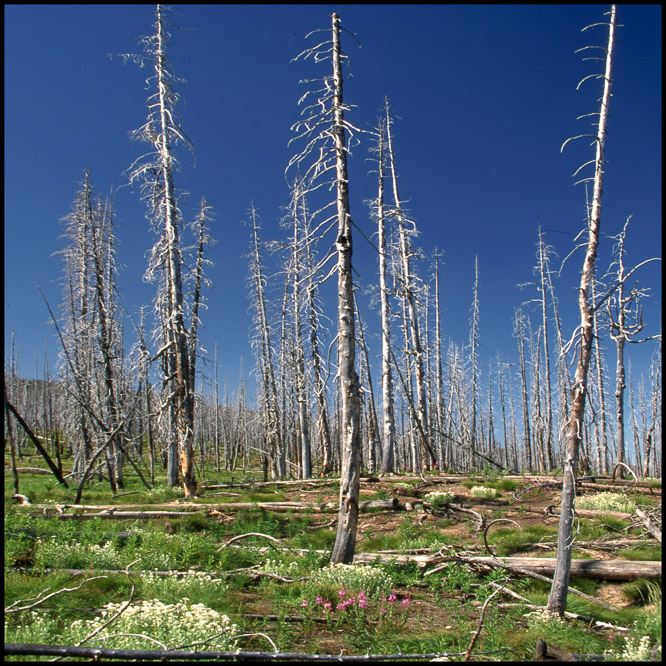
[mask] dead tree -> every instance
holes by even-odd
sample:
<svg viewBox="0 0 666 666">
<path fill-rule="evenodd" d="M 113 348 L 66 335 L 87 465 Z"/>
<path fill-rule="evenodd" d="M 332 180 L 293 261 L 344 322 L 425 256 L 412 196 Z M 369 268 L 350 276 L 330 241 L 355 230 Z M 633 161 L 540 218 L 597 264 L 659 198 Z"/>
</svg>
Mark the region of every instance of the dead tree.
<svg viewBox="0 0 666 666">
<path fill-rule="evenodd" d="M 335 251 L 337 257 L 338 299 L 337 343 L 338 353 L 338 377 L 340 385 L 340 445 L 342 453 L 338 529 L 331 559 L 333 563 L 352 562 L 356 539 L 360 467 L 360 391 L 359 380 L 355 367 L 355 325 L 352 268 L 352 222 L 349 200 L 349 181 L 347 167 L 348 144 L 347 135 L 355 129 L 345 120 L 344 113 L 348 108 L 343 100 L 342 52 L 340 41 L 341 21 L 335 12 L 332 16 L 332 34 L 331 39 L 306 50 L 297 57 L 306 59 L 311 58 L 316 62 L 332 60 L 332 75 L 324 76 L 322 88 L 316 92 L 317 100 L 302 110 L 303 119 L 291 128 L 307 141 L 306 147 L 290 161 L 290 166 L 297 166 L 303 174 L 307 194 L 325 184 L 330 184 L 336 191 L 335 201 L 328 201 L 320 210 L 328 209 L 334 203 L 337 213 L 326 218 L 332 224 L 337 223 Z M 301 98 L 302 103 L 314 91 L 310 91 Z"/>
<path fill-rule="evenodd" d="M 606 301 L 606 310 L 611 336 L 616 346 L 616 387 L 615 391 L 616 405 L 616 464 L 625 463 L 624 410 L 624 392 L 626 388 L 624 353 L 626 343 L 638 344 L 661 337 L 655 334 L 638 340 L 636 336 L 643 330 L 642 309 L 638 301 L 647 294 L 647 289 L 639 289 L 636 284 L 632 290 L 627 289 L 626 283 L 629 278 L 638 268 L 655 259 L 649 259 L 628 270 L 624 263 L 626 233 L 631 216 L 626 221 L 622 232 L 613 238 L 616 242 L 615 251 L 616 258 L 610 268 L 615 271 L 614 285 L 611 289 L 612 293 Z M 620 478 L 622 478 L 622 470 L 620 466 Z"/>
<path fill-rule="evenodd" d="M 417 308 L 415 281 L 411 264 L 413 250 L 407 236 L 416 234 L 416 225 L 406 217 L 398 188 L 398 179 L 391 127 L 393 122 L 390 113 L 388 100 L 385 100 L 386 122 L 385 129 L 388 166 L 391 176 L 394 203 L 393 212 L 398 224 L 400 267 L 399 271 L 401 291 L 407 306 L 408 313 L 406 320 L 409 330 L 415 372 L 418 427 L 427 439 L 429 430 L 426 394 L 426 383 L 423 347 L 419 327 L 419 316 Z M 432 462 L 426 442 L 422 441 L 414 461 L 415 467 L 430 469 Z M 408 232 L 406 224 L 411 224 L 412 229 Z"/>
<path fill-rule="evenodd" d="M 272 478 L 284 479 L 285 473 L 285 465 L 281 426 L 280 425 L 281 417 L 278 391 L 275 376 L 273 353 L 265 292 L 265 279 L 259 241 L 259 221 L 254 205 L 251 205 L 250 212 L 252 228 L 252 248 L 249 258 L 254 296 L 254 313 L 257 335 L 255 346 L 259 368 L 262 410 L 264 415 L 264 423 L 267 454 L 271 469 Z"/>
<path fill-rule="evenodd" d="M 527 379 L 525 353 L 525 317 L 520 309 L 515 309 L 515 325 L 514 334 L 518 342 L 521 382 L 521 399 L 523 420 L 524 464 L 528 471 L 532 471 L 533 465 L 532 454 L 530 421 Z"/>
<path fill-rule="evenodd" d="M 544 382 L 545 390 L 545 426 L 544 436 L 547 470 L 552 470 L 554 467 L 553 438 L 552 393 L 550 359 L 549 336 L 546 296 L 546 274 L 549 270 L 549 249 L 544 242 L 542 229 L 539 227 L 538 271 L 540 280 L 539 285 L 543 333 Z"/>
<path fill-rule="evenodd" d="M 599 240 L 601 213 L 601 202 L 604 170 L 606 139 L 616 21 L 616 6 L 612 5 L 610 13 L 608 44 L 606 50 L 605 73 L 596 77 L 605 79 L 597 132 L 595 139 L 596 148 L 594 184 L 591 213 L 589 217 L 587 246 L 581 276 L 578 297 L 580 323 L 577 329 L 578 339 L 578 357 L 571 398 L 571 414 L 563 434 L 564 454 L 562 501 L 557 544 L 557 562 L 547 606 L 548 611 L 562 615 L 566 609 L 566 603 L 574 538 L 573 529 L 574 524 L 575 478 L 583 429 L 588 382 L 588 370 L 592 352 L 593 332 L 593 304 L 591 300 L 591 291 L 594 278 L 594 269 Z"/>
<path fill-rule="evenodd" d="M 196 348 L 196 342 L 185 321 L 184 266 L 182 235 L 183 219 L 178 205 L 174 178 L 178 162 L 174 149 L 179 142 L 191 148 L 191 144 L 183 131 L 176 105 L 179 98 L 173 87 L 177 80 L 168 60 L 169 35 L 163 9 L 159 4 L 156 9 L 155 33 L 143 39 L 145 55 L 124 55 L 125 59 L 131 59 L 143 66 L 149 64 L 153 71 L 146 84 L 154 90 L 148 98 L 148 117 L 146 123 L 132 133 L 133 138 L 152 145 L 154 150 L 135 161 L 128 171 L 130 183 L 140 182 L 142 197 L 148 206 L 148 217 L 156 231 L 157 241 L 152 249 L 146 276 L 148 280 L 159 283 L 155 306 L 159 322 L 157 331 L 160 347 L 152 360 L 160 360 L 163 377 L 164 395 L 160 410 L 165 437 L 169 443 L 168 456 L 169 460 L 168 479 L 170 485 L 176 485 L 180 475 L 186 498 L 195 495 L 197 487 L 194 465 L 194 390 L 190 368 L 191 350 Z"/>
<path fill-rule="evenodd" d="M 381 474 L 391 474 L 394 470 L 395 438 L 394 396 L 390 352 L 391 339 L 389 289 L 387 285 L 387 260 L 386 221 L 384 195 L 385 163 L 385 121 L 380 118 L 377 130 L 377 140 L 378 192 L 375 207 L 375 214 L 377 225 L 378 258 L 379 266 L 380 318 L 382 333 L 382 447 L 380 467 Z"/>
<path fill-rule="evenodd" d="M 478 254 L 475 257 L 475 275 L 473 293 L 472 314 L 470 324 L 470 345 L 471 385 L 470 408 L 470 425 L 469 429 L 470 441 L 472 453 L 477 449 L 477 416 L 478 394 L 478 361 L 479 321 L 479 310 L 478 289 L 479 285 Z M 471 464 L 475 464 L 474 459 Z"/>
</svg>

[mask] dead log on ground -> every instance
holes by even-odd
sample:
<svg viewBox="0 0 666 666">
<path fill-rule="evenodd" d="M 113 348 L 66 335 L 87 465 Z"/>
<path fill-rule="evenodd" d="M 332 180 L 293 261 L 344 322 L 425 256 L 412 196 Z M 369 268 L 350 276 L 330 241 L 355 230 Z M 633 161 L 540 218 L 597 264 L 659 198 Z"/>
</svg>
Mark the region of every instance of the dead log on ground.
<svg viewBox="0 0 666 666">
<path fill-rule="evenodd" d="M 635 512 L 636 514 L 641 520 L 650 534 L 660 543 L 662 542 L 661 535 L 661 530 L 659 526 L 654 523 L 648 515 L 640 509 L 636 507 Z"/>
<path fill-rule="evenodd" d="M 332 502 L 321 505 L 317 505 L 303 502 L 231 502 L 222 504 L 192 504 L 188 503 L 164 505 L 89 506 L 59 505 L 31 505 L 30 508 L 40 510 L 32 515 L 46 517 L 53 517 L 52 510 L 58 511 L 58 517 L 62 519 L 85 518 L 145 519 L 185 517 L 197 512 L 214 511 L 227 512 L 256 509 L 258 508 L 275 512 L 301 512 L 330 513 L 338 511 L 337 504 Z M 399 510 L 400 506 L 398 498 L 384 500 L 370 500 L 359 503 L 359 512 L 366 512 L 377 510 Z M 75 513 L 61 513 L 65 508 L 75 508 Z M 86 513 L 90 511 L 98 511 L 98 513 Z"/>
<path fill-rule="evenodd" d="M 571 653 L 563 649 L 548 644 L 539 638 L 536 645 L 536 661 L 585 661 L 589 660 L 598 661 L 602 661 L 605 659 L 604 655 L 590 654 L 581 654 Z"/>
<path fill-rule="evenodd" d="M 571 576 L 578 576 L 608 580 L 631 580 L 637 578 L 661 578 L 662 572 L 662 561 L 597 560 L 572 559 L 571 564 Z M 541 574 L 552 575 L 555 569 L 556 558 L 537 558 L 505 557 L 496 559 L 489 557 L 466 557 L 461 560 L 467 563 L 491 566 L 496 566 L 500 565 L 504 568 L 518 568 Z M 450 557 L 439 558 L 441 562 L 450 561 L 457 561 L 458 557 Z M 438 558 L 430 558 L 434 563 Z"/>
<path fill-rule="evenodd" d="M 152 650 L 139 650 L 30 644 L 5 643 L 4 653 L 11 656 L 26 655 L 90 658 L 95 660 L 112 659 L 129 661 L 136 660 L 158 661 L 169 660 L 223 660 L 248 662 L 293 661 L 351 662 L 426 660 L 461 657 L 464 653 L 402 654 L 380 655 L 346 655 L 310 654 L 279 652 L 239 651 Z M 491 651 L 492 653 L 509 652 L 509 648 Z M 488 651 L 476 654 L 489 654 Z"/>
</svg>

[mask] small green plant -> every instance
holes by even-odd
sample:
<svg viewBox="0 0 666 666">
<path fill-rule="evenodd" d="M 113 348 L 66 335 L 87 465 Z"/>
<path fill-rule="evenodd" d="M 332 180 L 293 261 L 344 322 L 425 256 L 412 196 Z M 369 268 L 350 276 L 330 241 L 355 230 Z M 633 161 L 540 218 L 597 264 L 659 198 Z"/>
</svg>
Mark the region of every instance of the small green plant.
<svg viewBox="0 0 666 666">
<path fill-rule="evenodd" d="M 627 600 L 631 602 L 635 605 L 643 605 L 651 602 L 660 592 L 659 586 L 654 582 L 643 578 L 633 581 L 625 583 L 621 586 L 621 591 Z"/>
<path fill-rule="evenodd" d="M 442 578 L 445 582 L 445 587 L 451 592 L 459 590 L 468 593 L 472 590 L 472 585 L 478 582 L 478 577 L 468 569 L 456 563 L 451 562 L 447 565 L 445 573 L 443 573 Z"/>
<path fill-rule="evenodd" d="M 501 469 L 491 466 L 490 463 L 486 463 L 483 468 L 481 474 L 483 478 L 492 481 L 498 479 L 504 473 Z"/>
<path fill-rule="evenodd" d="M 438 511 L 454 500 L 455 496 L 452 492 L 437 491 L 428 493 L 424 496 L 424 500 L 430 504 L 434 510 Z"/>
</svg>

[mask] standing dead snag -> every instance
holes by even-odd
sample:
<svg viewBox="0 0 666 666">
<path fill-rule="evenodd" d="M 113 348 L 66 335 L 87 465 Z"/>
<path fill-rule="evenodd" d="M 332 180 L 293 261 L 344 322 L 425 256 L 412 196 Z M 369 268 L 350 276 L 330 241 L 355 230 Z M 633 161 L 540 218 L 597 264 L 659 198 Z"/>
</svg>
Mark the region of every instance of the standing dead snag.
<svg viewBox="0 0 666 666">
<path fill-rule="evenodd" d="M 400 269 L 398 273 L 408 312 L 406 324 L 409 328 L 411 343 L 411 352 L 414 357 L 418 430 L 421 435 L 420 447 L 414 449 L 414 466 L 423 470 L 430 469 L 434 461 L 430 455 L 429 432 L 426 391 L 426 375 L 424 361 L 424 353 L 419 326 L 415 288 L 415 279 L 410 260 L 414 253 L 408 238 L 408 232 L 404 223 L 411 222 L 413 228 L 411 234 L 416 233 L 416 225 L 406 218 L 399 195 L 397 174 L 391 129 L 392 121 L 390 114 L 388 99 L 385 99 L 385 129 L 388 167 L 390 171 L 394 201 L 394 215 L 398 222 Z"/>
<path fill-rule="evenodd" d="M 336 245 L 338 260 L 338 369 L 341 392 L 341 449 L 342 456 L 340 490 L 340 505 L 337 534 L 331 558 L 332 563 L 351 563 L 355 551 L 360 477 L 360 395 L 359 379 L 355 369 L 355 332 L 354 299 L 352 275 L 352 224 L 349 200 L 349 184 L 347 170 L 347 153 L 343 107 L 343 85 L 341 63 L 340 18 L 334 13 L 332 17 L 334 95 L 333 99 L 337 194 L 338 234 Z"/>
<path fill-rule="evenodd" d="M 133 133 L 133 138 L 152 144 L 154 151 L 134 162 L 129 171 L 129 183 L 140 182 L 142 198 L 148 203 L 148 216 L 159 237 L 151 252 L 147 279 L 159 282 L 155 305 L 159 323 L 160 349 L 153 359 L 159 359 L 163 374 L 164 399 L 161 408 L 161 419 L 168 444 L 168 482 L 175 486 L 181 476 L 186 498 L 195 495 L 197 487 L 194 472 L 194 391 L 191 355 L 196 348 L 196 323 L 199 295 L 195 298 L 194 322 L 189 332 L 186 326 L 183 281 L 182 216 L 177 204 L 174 176 L 178 162 L 173 148 L 179 141 L 192 148 L 181 127 L 179 115 L 175 107 L 178 96 L 172 88 L 177 79 L 170 67 L 167 55 L 168 34 L 162 6 L 156 8 L 155 34 L 143 39 L 145 56 L 127 56 L 143 65 L 147 62 L 153 65 L 154 75 L 147 80 L 151 86 L 156 84 L 157 90 L 148 97 L 148 121 Z M 207 208 L 203 202 L 200 217 L 201 225 L 206 220 Z M 200 279 L 201 260 L 197 260 L 197 273 Z"/>
<path fill-rule="evenodd" d="M 624 407 L 624 392 L 626 388 L 624 350 L 626 342 L 638 344 L 661 336 L 651 336 L 641 339 L 635 337 L 643 330 L 642 309 L 639 305 L 640 298 L 646 295 L 648 290 L 638 288 L 637 283 L 631 291 L 627 289 L 626 283 L 629 277 L 641 266 L 656 259 L 647 259 L 628 271 L 624 262 L 626 233 L 631 217 L 626 222 L 622 232 L 613 238 L 617 241 L 615 248 L 617 259 L 611 264 L 612 268 L 616 267 L 615 283 L 611 289 L 612 293 L 606 302 L 606 307 L 610 330 L 610 334 L 616 345 L 616 446 L 617 450 L 616 465 L 624 464 L 625 460 Z M 620 467 L 620 478 L 622 478 L 622 468 Z"/>
<path fill-rule="evenodd" d="M 344 118 L 345 107 L 343 100 L 342 53 L 340 40 L 340 19 L 335 12 L 332 16 L 332 38 L 301 53 L 297 58 L 311 58 L 316 62 L 332 60 L 333 74 L 323 78 L 323 87 L 316 92 L 317 100 L 302 110 L 303 119 L 291 128 L 300 134 L 293 139 L 305 139 L 307 143 L 304 149 L 292 158 L 287 168 L 295 166 L 301 170 L 305 195 L 313 193 L 325 184 L 336 190 L 335 201 L 325 201 L 318 213 L 335 206 L 335 212 L 319 224 L 321 228 L 338 226 L 334 247 L 337 260 L 338 290 L 338 320 L 337 325 L 338 377 L 340 384 L 340 429 L 341 455 L 340 505 L 337 536 L 331 559 L 333 563 L 351 563 L 355 549 L 360 473 L 360 393 L 359 378 L 355 369 L 355 321 L 352 270 L 352 223 L 349 200 L 349 184 L 347 168 L 347 137 L 355 129 Z M 316 91 L 309 91 L 301 97 L 301 104 Z"/>
<path fill-rule="evenodd" d="M 563 453 L 564 457 L 563 470 L 564 475 L 557 547 L 557 563 L 547 607 L 549 611 L 562 615 L 565 611 L 572 556 L 575 494 L 575 477 L 581 440 L 587 391 L 587 378 L 592 351 L 594 320 L 591 298 L 595 263 L 599 241 L 602 191 L 605 156 L 605 149 L 616 20 L 616 6 L 612 5 L 610 14 L 609 31 L 603 93 L 599 115 L 598 131 L 596 137 L 596 156 L 592 207 L 588 222 L 588 242 L 581 275 L 578 298 L 580 317 L 578 348 L 578 358 L 571 398 L 572 403 L 569 420 L 564 429 Z"/>
</svg>

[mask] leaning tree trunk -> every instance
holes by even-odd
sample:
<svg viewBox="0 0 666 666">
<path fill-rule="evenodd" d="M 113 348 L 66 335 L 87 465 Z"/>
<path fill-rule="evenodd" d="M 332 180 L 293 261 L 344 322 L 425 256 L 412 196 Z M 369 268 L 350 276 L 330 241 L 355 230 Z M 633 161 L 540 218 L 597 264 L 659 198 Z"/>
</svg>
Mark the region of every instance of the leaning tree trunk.
<svg viewBox="0 0 666 666">
<path fill-rule="evenodd" d="M 609 33 L 604 80 L 604 88 L 599 115 L 592 208 L 588 228 L 588 242 L 582 270 L 578 298 L 580 317 L 580 330 L 578 358 L 571 398 L 572 402 L 570 417 L 564 432 L 564 457 L 562 498 L 557 547 L 557 562 L 547 606 L 548 610 L 561 616 L 565 612 L 572 558 L 575 492 L 575 476 L 583 428 L 587 386 L 587 377 L 592 350 L 594 322 L 591 294 L 600 231 L 601 201 L 604 170 L 605 149 L 612 66 L 612 61 L 616 23 L 616 6 L 612 5 L 610 14 Z"/>
</svg>

